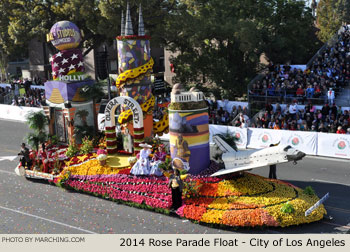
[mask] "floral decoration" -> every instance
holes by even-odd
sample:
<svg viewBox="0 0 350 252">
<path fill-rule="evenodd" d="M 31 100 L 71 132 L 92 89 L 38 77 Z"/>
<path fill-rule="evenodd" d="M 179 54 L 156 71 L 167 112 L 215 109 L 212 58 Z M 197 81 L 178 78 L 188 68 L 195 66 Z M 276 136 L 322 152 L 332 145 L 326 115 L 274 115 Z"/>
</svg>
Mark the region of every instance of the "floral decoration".
<svg viewBox="0 0 350 252">
<path fill-rule="evenodd" d="M 189 197 L 185 196 L 184 204 L 178 214 L 182 217 L 196 221 L 206 223 L 230 226 L 284 226 L 295 225 L 316 221 L 322 219 L 326 211 L 323 205 L 312 212 L 309 216 L 305 217 L 305 211 L 318 201 L 317 196 L 304 193 L 302 189 L 296 187 L 282 181 L 272 180 L 248 173 L 244 173 L 241 177 L 225 179 L 224 178 L 200 177 L 191 178 L 192 181 L 196 180 L 201 184 L 198 196 L 192 193 Z M 281 212 L 281 208 L 286 209 Z"/>
<path fill-rule="evenodd" d="M 69 188 L 79 191 L 92 194 L 96 196 L 101 196 L 107 199 L 118 201 L 135 203 L 139 206 L 146 206 L 150 208 L 168 210 L 172 205 L 171 191 L 168 186 L 168 180 L 164 177 L 147 177 L 141 178 L 136 176 L 132 176 L 124 174 L 102 175 L 71 175 L 65 185 Z"/>
<path fill-rule="evenodd" d="M 239 227 L 250 226 L 278 226 L 282 227 L 317 221 L 323 218 L 326 213 L 324 206 L 320 206 L 306 217 L 304 212 L 320 199 L 315 195 L 307 192 L 311 190 L 303 190 L 286 182 L 269 179 L 248 173 L 244 173 L 240 176 L 224 176 L 220 177 L 196 176 L 189 175 L 184 179 L 185 189 L 183 193 L 183 205 L 175 212 L 181 217 L 201 223 Z M 76 164 L 71 165 L 65 169 L 55 182 L 67 188 L 90 194 L 130 205 L 168 213 L 172 204 L 171 191 L 168 186 L 168 178 L 164 176 L 130 176 L 130 166 L 126 169 L 118 169 L 100 165 L 95 155 L 76 157 L 68 161 Z"/>
</svg>

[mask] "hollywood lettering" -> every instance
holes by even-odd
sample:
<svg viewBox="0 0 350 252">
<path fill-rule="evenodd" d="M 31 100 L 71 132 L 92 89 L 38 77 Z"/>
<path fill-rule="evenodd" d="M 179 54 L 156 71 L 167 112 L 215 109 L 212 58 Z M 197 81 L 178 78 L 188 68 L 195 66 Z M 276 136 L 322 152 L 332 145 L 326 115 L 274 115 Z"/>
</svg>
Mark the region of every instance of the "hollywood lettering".
<svg viewBox="0 0 350 252">
<path fill-rule="evenodd" d="M 52 43 L 54 46 L 62 43 L 67 43 L 71 42 L 71 38 L 61 38 L 63 39 L 59 39 L 52 41 Z"/>
<path fill-rule="evenodd" d="M 81 81 L 85 79 L 87 77 L 84 75 L 62 75 L 58 76 L 58 79 L 62 81 Z"/>
</svg>

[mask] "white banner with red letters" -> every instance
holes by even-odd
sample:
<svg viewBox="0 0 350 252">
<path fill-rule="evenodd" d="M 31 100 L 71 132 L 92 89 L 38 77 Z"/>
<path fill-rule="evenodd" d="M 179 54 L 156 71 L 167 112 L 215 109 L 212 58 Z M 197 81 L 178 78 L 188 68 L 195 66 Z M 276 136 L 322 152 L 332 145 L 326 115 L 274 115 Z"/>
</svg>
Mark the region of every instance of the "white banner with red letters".
<svg viewBox="0 0 350 252">
<path fill-rule="evenodd" d="M 316 155 L 317 153 L 317 133 L 308 131 L 309 132 L 301 131 L 291 131 L 283 130 L 283 133 L 281 139 L 281 144 L 288 145 L 292 146 L 292 147 L 309 155 Z"/>
<path fill-rule="evenodd" d="M 339 158 L 344 158 L 349 159 L 350 157 L 350 135 L 340 134 L 318 133 L 318 148 L 317 155 L 322 156 L 334 157 Z"/>
</svg>

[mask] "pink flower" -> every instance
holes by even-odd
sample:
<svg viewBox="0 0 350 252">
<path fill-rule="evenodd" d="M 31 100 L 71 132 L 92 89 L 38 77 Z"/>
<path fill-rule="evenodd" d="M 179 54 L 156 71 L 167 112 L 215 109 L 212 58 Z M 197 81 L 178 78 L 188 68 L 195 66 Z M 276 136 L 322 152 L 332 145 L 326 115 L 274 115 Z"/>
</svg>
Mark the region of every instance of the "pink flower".
<svg viewBox="0 0 350 252">
<path fill-rule="evenodd" d="M 97 154 L 98 155 L 102 154 L 107 155 L 107 151 L 104 149 L 98 149 Z"/>
<path fill-rule="evenodd" d="M 168 187 L 166 178 L 149 177 L 143 178 L 135 176 L 129 176 L 124 174 L 122 175 L 109 175 L 75 176 L 71 176 L 66 185 L 71 187 L 76 190 L 95 194 L 93 195 L 103 196 L 107 198 L 121 200 L 127 202 L 134 202 L 140 204 L 145 204 L 153 208 L 159 208 L 168 209 L 172 206 L 171 191 Z"/>
<path fill-rule="evenodd" d="M 184 217 L 184 209 L 186 205 L 185 204 L 183 205 L 179 208 L 177 209 L 176 214 L 177 214 L 181 217 Z"/>
</svg>

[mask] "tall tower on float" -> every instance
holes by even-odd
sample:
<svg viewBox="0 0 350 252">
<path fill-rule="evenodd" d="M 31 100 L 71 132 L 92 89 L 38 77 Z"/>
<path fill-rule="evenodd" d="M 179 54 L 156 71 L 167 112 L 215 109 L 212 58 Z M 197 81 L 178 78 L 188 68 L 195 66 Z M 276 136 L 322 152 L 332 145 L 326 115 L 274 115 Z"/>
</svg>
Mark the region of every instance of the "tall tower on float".
<svg viewBox="0 0 350 252">
<path fill-rule="evenodd" d="M 49 120 L 49 133 L 57 136 L 60 142 L 71 142 L 76 140 L 79 143 L 83 137 L 81 133 L 76 134 L 74 130 L 77 126 L 90 127 L 96 128 L 95 120 L 96 121 L 99 105 L 93 103 L 93 100 L 88 100 L 80 95 L 80 90 L 87 86 L 91 86 L 95 83 L 85 72 L 82 50 L 78 48 L 83 35 L 79 28 L 73 23 L 69 21 L 59 21 L 53 25 L 47 37 L 47 41 L 52 43 L 56 48 L 59 51 L 50 58 L 53 80 L 45 81 L 45 93 L 47 106 L 44 106 L 44 111 Z"/>
<path fill-rule="evenodd" d="M 125 126 L 121 128 L 127 129 L 134 139 L 135 150 L 139 149 L 136 146 L 138 141 L 142 143 L 143 139 L 138 138 L 138 134 L 144 133 L 144 137 L 149 137 L 152 135 L 153 123 L 153 110 L 155 99 L 152 93 L 152 88 L 151 75 L 154 62 L 151 57 L 150 46 L 150 37 L 145 34 L 141 5 L 139 7 L 139 15 L 138 34 L 134 36 L 129 4 L 127 3 L 126 19 L 124 24 L 124 16 L 122 13 L 121 35 L 117 37 L 118 57 L 119 74 L 116 81 L 116 85 L 121 96 L 129 96 L 138 102 L 141 106 L 144 116 L 144 129 L 134 129 L 132 123 L 132 114 L 130 109 L 126 106 L 122 107 L 122 113 L 119 115 L 118 120 L 119 124 Z"/>
</svg>

